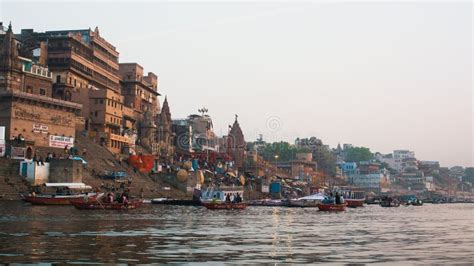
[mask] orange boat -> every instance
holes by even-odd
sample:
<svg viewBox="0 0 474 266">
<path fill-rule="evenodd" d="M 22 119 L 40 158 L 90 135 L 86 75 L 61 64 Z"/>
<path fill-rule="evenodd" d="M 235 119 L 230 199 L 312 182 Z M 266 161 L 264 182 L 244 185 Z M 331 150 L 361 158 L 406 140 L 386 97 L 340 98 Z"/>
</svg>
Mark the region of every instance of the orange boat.
<svg viewBox="0 0 474 266">
<path fill-rule="evenodd" d="M 244 209 L 249 205 L 246 203 L 241 203 L 243 202 L 238 203 L 234 203 L 218 202 L 210 202 L 208 203 L 202 203 L 202 205 L 211 210 L 230 209 Z"/>
<path fill-rule="evenodd" d="M 318 204 L 318 209 L 321 211 L 345 211 L 347 203 L 339 204 L 330 204 L 320 203 L 322 204 Z"/>
<path fill-rule="evenodd" d="M 352 208 L 363 207 L 363 205 L 365 201 L 365 199 L 346 199 L 344 200 L 347 204 L 347 208 L 348 207 Z"/>
</svg>

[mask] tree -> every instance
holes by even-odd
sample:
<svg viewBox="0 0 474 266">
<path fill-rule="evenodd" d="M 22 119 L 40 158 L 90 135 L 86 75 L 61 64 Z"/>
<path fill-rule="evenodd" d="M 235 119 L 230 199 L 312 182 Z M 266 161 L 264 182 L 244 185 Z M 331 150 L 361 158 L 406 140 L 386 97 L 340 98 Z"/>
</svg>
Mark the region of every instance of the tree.
<svg viewBox="0 0 474 266">
<path fill-rule="evenodd" d="M 373 159 L 373 155 L 370 150 L 369 148 L 361 147 L 350 147 L 346 152 L 346 156 L 345 161 L 348 162 L 355 162 L 357 163 L 363 161 L 368 161 Z"/>
<path fill-rule="evenodd" d="M 466 181 L 471 183 L 474 184 L 474 167 L 467 167 L 465 170 L 465 175 L 464 173 L 463 181 Z"/>
<path fill-rule="evenodd" d="M 295 155 L 298 151 L 298 149 L 292 145 L 287 142 L 281 142 L 275 142 L 270 144 L 266 144 L 261 153 L 261 154 L 265 160 L 273 162 L 274 161 L 287 161 L 295 159 Z"/>
</svg>

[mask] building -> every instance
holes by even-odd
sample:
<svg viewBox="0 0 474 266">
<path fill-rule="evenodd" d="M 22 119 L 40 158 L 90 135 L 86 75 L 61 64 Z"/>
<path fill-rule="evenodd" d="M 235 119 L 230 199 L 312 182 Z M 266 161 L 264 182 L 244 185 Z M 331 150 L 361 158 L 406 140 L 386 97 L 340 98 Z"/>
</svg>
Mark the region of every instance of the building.
<svg viewBox="0 0 474 266">
<path fill-rule="evenodd" d="M 235 165 L 239 168 L 243 167 L 245 163 L 245 152 L 246 144 L 243 133 L 238 122 L 238 117 L 236 114 L 234 123 L 230 129 L 230 131 L 227 137 L 227 153 L 234 159 Z"/>
<path fill-rule="evenodd" d="M 390 168 L 398 172 L 404 172 L 405 170 L 412 171 L 416 171 L 418 168 L 415 157 L 415 152 L 407 150 L 394 150 L 392 154 L 383 155 L 381 154 L 376 154 L 375 159 L 381 162 L 388 164 L 389 168 Z"/>
<path fill-rule="evenodd" d="M 22 57 L 20 53 L 20 42 L 14 35 L 10 24 L 8 28 L 0 37 L 1 44 L 0 49 L 0 125 L 5 126 L 6 139 L 11 141 L 9 147 L 10 155 L 15 158 L 31 158 L 38 147 L 45 147 L 49 149 L 62 149 L 66 146 L 73 147 L 77 117 L 81 111 L 83 105 L 52 98 L 52 74 L 47 66 L 41 64 L 33 58 Z M 45 55 L 45 45 L 37 47 L 40 54 Z"/>
<path fill-rule="evenodd" d="M 343 175 L 345 176 L 349 176 L 353 175 L 357 173 L 357 163 L 353 162 L 347 162 L 340 164 L 340 167 Z"/>
<path fill-rule="evenodd" d="M 167 98 L 166 96 L 161 111 L 159 115 L 157 115 L 157 123 L 156 141 L 159 145 L 160 155 L 170 156 L 174 151 L 173 141 L 174 137 L 172 126 L 172 121 L 170 109 Z"/>
<path fill-rule="evenodd" d="M 349 184 L 364 190 L 367 191 L 377 192 L 381 192 L 382 185 L 385 180 L 386 180 L 383 173 L 379 173 L 363 174 L 357 173 L 350 176 L 349 176 L 348 180 Z"/>
<path fill-rule="evenodd" d="M 401 184 L 408 188 L 410 190 L 416 190 L 421 191 L 426 190 L 426 180 L 423 172 L 421 171 L 415 171 L 417 172 L 401 173 L 399 176 L 399 180 Z"/>
</svg>

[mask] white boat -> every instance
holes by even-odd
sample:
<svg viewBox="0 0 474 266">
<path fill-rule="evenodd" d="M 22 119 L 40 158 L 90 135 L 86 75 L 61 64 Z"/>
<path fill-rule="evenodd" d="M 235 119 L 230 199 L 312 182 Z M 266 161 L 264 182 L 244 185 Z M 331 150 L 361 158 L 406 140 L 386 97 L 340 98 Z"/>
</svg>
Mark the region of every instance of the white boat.
<svg viewBox="0 0 474 266">
<path fill-rule="evenodd" d="M 289 202 L 288 206 L 291 207 L 318 207 L 318 203 L 319 205 L 325 197 L 323 193 L 317 193 L 315 194 L 303 197 L 296 199 L 290 199 Z"/>
</svg>

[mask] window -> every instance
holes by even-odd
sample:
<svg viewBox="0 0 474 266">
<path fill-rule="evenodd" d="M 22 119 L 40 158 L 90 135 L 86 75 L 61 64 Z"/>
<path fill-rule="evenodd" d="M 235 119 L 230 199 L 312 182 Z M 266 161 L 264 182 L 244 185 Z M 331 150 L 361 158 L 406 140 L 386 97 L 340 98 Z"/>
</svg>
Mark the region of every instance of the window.
<svg viewBox="0 0 474 266">
<path fill-rule="evenodd" d="M 103 99 L 100 99 L 99 102 L 101 104 L 103 104 Z"/>
<path fill-rule="evenodd" d="M 98 115 L 98 111 L 95 111 L 94 114 L 96 118 Z"/>
<path fill-rule="evenodd" d="M 56 83 L 60 83 L 61 81 L 61 77 L 62 76 L 58 75 L 56 77 Z"/>
<path fill-rule="evenodd" d="M 40 95 L 46 95 L 46 90 L 41 88 L 40 89 Z"/>
<path fill-rule="evenodd" d="M 95 99 L 95 104 L 98 104 L 99 101 L 97 100 L 99 99 Z"/>
</svg>

